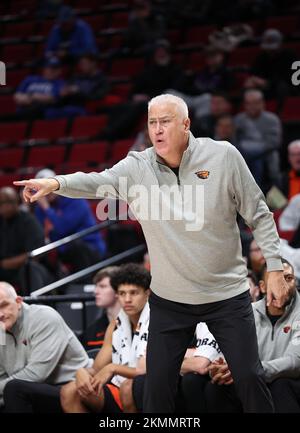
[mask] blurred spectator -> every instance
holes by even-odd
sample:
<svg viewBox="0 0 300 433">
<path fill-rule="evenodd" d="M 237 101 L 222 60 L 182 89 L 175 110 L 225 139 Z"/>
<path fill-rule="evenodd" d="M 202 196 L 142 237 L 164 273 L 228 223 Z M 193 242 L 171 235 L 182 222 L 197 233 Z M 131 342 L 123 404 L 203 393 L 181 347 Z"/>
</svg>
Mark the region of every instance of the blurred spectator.
<svg viewBox="0 0 300 433">
<path fill-rule="evenodd" d="M 219 92 L 215 92 L 215 93 L 211 95 L 210 102 L 210 113 L 201 117 L 193 119 L 192 129 L 193 135 L 198 136 L 213 137 L 215 132 L 215 126 L 217 121 L 219 117 L 230 114 L 232 109 L 231 103 L 225 94 Z"/>
<path fill-rule="evenodd" d="M 57 22 L 51 30 L 46 43 L 45 55 L 48 57 L 56 56 L 65 62 L 69 62 L 86 53 L 90 53 L 97 54 L 98 50 L 92 29 L 85 21 L 77 18 L 73 9 L 68 6 L 64 6 L 59 12 Z"/>
<path fill-rule="evenodd" d="M 290 201 L 286 208 L 283 211 L 280 216 L 278 222 L 280 231 L 295 231 L 298 227 L 300 223 L 300 194 L 296 194 Z"/>
<path fill-rule="evenodd" d="M 235 6 L 239 18 L 243 20 L 249 20 L 258 18 L 262 19 L 266 18 L 273 13 L 275 16 L 276 12 L 276 3 L 281 3 L 280 1 L 268 0 L 238 0 Z"/>
<path fill-rule="evenodd" d="M 289 242 L 289 245 L 293 248 L 300 249 L 300 194 L 296 194 L 290 201 L 286 208 L 283 211 L 279 218 L 278 223 L 280 231 L 285 231 L 294 232 L 292 237 Z M 300 262 L 299 264 L 297 267 L 300 267 Z M 294 258 L 296 254 L 296 250 L 294 256 Z M 292 258 L 292 263 L 294 260 Z"/>
<path fill-rule="evenodd" d="M 141 74 L 136 77 L 132 92 L 134 100 L 140 100 L 142 99 L 147 101 L 151 98 L 162 93 L 169 88 L 179 89 L 184 77 L 183 69 L 172 59 L 171 50 L 171 46 L 167 40 L 162 39 L 156 42 L 153 52 L 151 64 L 145 67 Z"/>
<path fill-rule="evenodd" d="M 138 133 L 138 134 L 131 148 L 130 147 L 130 151 L 142 151 L 150 147 L 152 147 L 152 143 L 151 143 L 148 131 L 148 127 L 149 126 L 145 125 L 144 129 Z"/>
<path fill-rule="evenodd" d="M 182 0 L 165 1 L 165 15 L 168 19 L 177 24 L 176 27 L 180 25 L 186 29 L 187 24 L 193 24 L 197 25 L 202 24 L 206 24 L 211 18 L 212 11 L 213 5 L 211 0 L 203 0 L 200 2 L 197 0 L 190 0 L 186 2 L 182 2 Z"/>
<path fill-rule="evenodd" d="M 63 6 L 63 0 L 43 0 L 39 1 L 38 6 L 37 16 L 39 19 L 43 19 L 50 18 L 57 16 L 60 10 Z"/>
<path fill-rule="evenodd" d="M 258 281 L 255 275 L 252 271 L 249 270 L 248 275 L 249 289 L 252 302 L 255 302 L 259 300 L 261 296 L 261 294 L 260 289 L 258 285 Z"/>
<path fill-rule="evenodd" d="M 46 234 L 52 242 L 96 225 L 96 220 L 87 201 L 83 199 L 75 200 L 70 198 L 59 196 L 56 194 L 50 194 L 46 197 L 39 199 L 35 207 L 35 215 L 47 232 Z M 74 241 L 64 246 L 58 248 L 59 257 L 63 262 L 71 265 L 74 272 L 85 268 L 101 260 L 106 255 L 106 244 L 98 230 L 80 239 Z M 37 173 L 36 178 L 51 177 L 55 176 L 55 173 L 48 169 L 44 169 Z"/>
<path fill-rule="evenodd" d="M 244 107 L 245 111 L 236 115 L 235 119 L 237 138 L 237 145 L 245 159 L 256 181 L 265 193 L 272 185 L 280 186 L 280 160 L 279 153 L 281 145 L 282 135 L 282 129 L 281 122 L 277 115 L 273 113 L 265 111 L 265 104 L 264 97 L 261 91 L 257 90 L 247 90 L 244 95 Z"/>
<path fill-rule="evenodd" d="M 261 273 L 264 267 L 266 262 L 261 250 L 255 240 L 253 239 L 251 243 L 250 244 L 248 260 L 248 268 L 250 268 L 255 278 L 258 280 L 261 278 Z"/>
<path fill-rule="evenodd" d="M 300 140 L 296 140 L 289 143 L 288 148 L 288 159 L 290 166 L 290 171 L 283 173 L 281 181 L 281 190 L 289 200 L 296 195 L 300 193 Z"/>
<path fill-rule="evenodd" d="M 129 16 L 128 28 L 125 37 L 124 44 L 131 52 L 136 54 L 140 53 L 149 53 L 153 48 L 155 41 L 163 37 L 165 32 L 165 24 L 164 17 L 161 15 L 153 12 L 151 2 L 147 0 L 135 0 L 132 11 Z"/>
<path fill-rule="evenodd" d="M 77 68 L 77 72 L 74 77 L 70 80 L 62 90 L 61 95 L 65 104 L 83 104 L 89 100 L 100 99 L 104 97 L 109 92 L 109 84 L 107 79 L 101 70 L 99 69 L 97 56 L 93 54 L 85 54 L 78 59 Z"/>
<path fill-rule="evenodd" d="M 259 88 L 263 90 L 267 98 L 277 98 L 280 104 L 280 108 L 285 97 L 290 94 L 292 89 L 291 76 L 291 66 L 296 57 L 295 53 L 282 47 L 283 36 L 279 30 L 273 29 L 268 29 L 263 33 L 261 45 L 261 51 L 255 60 L 251 70 L 252 76 L 247 79 L 245 86 L 249 88 Z"/>
<path fill-rule="evenodd" d="M 249 24 L 241 23 L 227 25 L 222 29 L 218 28 L 209 35 L 209 43 L 215 47 L 217 47 L 226 53 L 228 53 L 235 49 L 237 46 L 249 41 L 253 41 L 253 29 Z"/>
<path fill-rule="evenodd" d="M 224 52 L 220 49 L 213 46 L 208 46 L 205 51 L 205 67 L 201 70 L 195 73 L 193 77 L 192 82 L 188 89 L 186 93 L 193 95 L 198 95 L 204 93 L 211 93 L 217 91 L 225 91 L 229 90 L 232 85 L 232 80 L 225 62 L 225 56 Z"/>
<path fill-rule="evenodd" d="M 143 264 L 144 268 L 150 272 L 151 270 L 150 257 L 148 252 L 147 251 L 144 255 L 143 260 Z"/>
<path fill-rule="evenodd" d="M 235 126 L 233 117 L 229 114 L 225 114 L 220 116 L 216 119 L 214 139 L 218 140 L 227 141 L 236 146 Z"/>
<path fill-rule="evenodd" d="M 112 266 L 99 270 L 95 276 L 93 281 L 95 285 L 95 300 L 96 306 L 103 310 L 100 317 L 86 329 L 81 339 L 82 343 L 86 350 L 95 349 L 100 349 L 103 344 L 105 332 L 110 322 L 116 319 L 120 309 L 120 306 L 117 295 L 113 288 L 112 288 L 110 280 L 114 272 L 118 270 L 117 266 Z"/>
<path fill-rule="evenodd" d="M 27 253 L 44 245 L 44 237 L 42 228 L 34 216 L 27 212 L 19 210 L 19 199 L 17 193 L 13 188 L 7 187 L 0 188 L 0 280 L 9 282 L 17 287 L 22 294 L 29 294 L 29 290 L 33 291 L 51 282 L 50 276 L 46 269 L 38 262 L 31 260 L 28 264 L 28 257 Z M 29 268 L 27 275 L 26 268 L 26 263 Z M 29 280 L 26 279 L 29 274 Z"/>
<path fill-rule="evenodd" d="M 48 108 L 56 104 L 59 99 L 61 90 L 64 85 L 64 81 L 61 77 L 61 66 L 59 60 L 55 56 L 45 61 L 43 70 L 41 75 L 28 76 L 18 87 L 14 97 L 20 117 L 31 118 L 43 117 L 45 115 Z"/>
<path fill-rule="evenodd" d="M 91 366 L 91 362 L 78 340 L 59 314 L 52 308 L 42 305 L 30 305 L 23 303 L 22 298 L 16 294 L 14 287 L 5 282 L 0 282 L 0 320 L 6 334 L 5 345 L 0 345 L 0 407 L 4 403 L 6 413 L 31 413 L 36 412 L 43 413 L 48 412 L 52 413 L 61 411 L 59 397 L 60 385 L 73 379 L 78 368 Z"/>
<path fill-rule="evenodd" d="M 148 100 L 158 94 L 162 93 L 171 86 L 176 89 L 180 84 L 184 75 L 182 68 L 172 60 L 170 48 L 170 44 L 165 40 L 159 40 L 155 45 L 151 63 L 136 77 L 132 91 L 131 98 L 128 102 L 116 106 L 112 108 L 108 124 L 100 138 L 113 140 L 119 138 L 128 137 L 129 132 L 136 124 L 143 114 L 147 114 L 147 104 Z"/>
</svg>

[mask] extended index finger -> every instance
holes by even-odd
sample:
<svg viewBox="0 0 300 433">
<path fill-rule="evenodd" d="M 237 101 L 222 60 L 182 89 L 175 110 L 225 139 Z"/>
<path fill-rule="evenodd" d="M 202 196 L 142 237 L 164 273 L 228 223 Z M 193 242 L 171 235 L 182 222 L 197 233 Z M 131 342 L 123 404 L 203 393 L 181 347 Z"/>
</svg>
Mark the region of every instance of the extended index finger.
<svg viewBox="0 0 300 433">
<path fill-rule="evenodd" d="M 29 180 L 23 180 L 19 181 L 14 181 L 13 184 L 17 186 L 28 186 L 33 185 L 33 182 Z"/>
</svg>

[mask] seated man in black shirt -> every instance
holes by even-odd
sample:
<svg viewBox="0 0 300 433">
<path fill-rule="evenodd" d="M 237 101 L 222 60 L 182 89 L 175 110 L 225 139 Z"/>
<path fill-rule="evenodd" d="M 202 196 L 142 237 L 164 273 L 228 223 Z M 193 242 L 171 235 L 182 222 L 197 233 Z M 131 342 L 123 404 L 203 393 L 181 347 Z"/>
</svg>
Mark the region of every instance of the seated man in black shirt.
<svg viewBox="0 0 300 433">
<path fill-rule="evenodd" d="M 44 245 L 44 238 L 43 229 L 33 215 L 28 212 L 25 212 L 19 209 L 19 202 L 17 193 L 13 188 L 7 187 L 0 188 L 0 280 L 5 281 L 19 288 L 22 294 L 26 294 L 25 290 L 29 290 L 27 283 L 32 291 L 50 282 L 50 277 L 48 272 L 42 265 L 35 261 L 31 261 L 29 273 L 30 278 L 27 282 L 26 278 L 25 265 L 28 259 L 28 252 Z"/>
</svg>

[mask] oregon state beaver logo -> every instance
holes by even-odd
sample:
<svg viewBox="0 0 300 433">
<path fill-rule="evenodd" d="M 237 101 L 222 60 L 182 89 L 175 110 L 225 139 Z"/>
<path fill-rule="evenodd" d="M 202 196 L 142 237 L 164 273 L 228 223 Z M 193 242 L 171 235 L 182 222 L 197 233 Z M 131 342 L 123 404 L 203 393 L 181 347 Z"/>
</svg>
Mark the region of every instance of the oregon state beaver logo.
<svg viewBox="0 0 300 433">
<path fill-rule="evenodd" d="M 203 179 L 207 179 L 209 176 L 210 172 L 206 170 L 201 170 L 203 171 L 199 171 L 194 174 L 196 174 L 198 178 Z"/>
</svg>

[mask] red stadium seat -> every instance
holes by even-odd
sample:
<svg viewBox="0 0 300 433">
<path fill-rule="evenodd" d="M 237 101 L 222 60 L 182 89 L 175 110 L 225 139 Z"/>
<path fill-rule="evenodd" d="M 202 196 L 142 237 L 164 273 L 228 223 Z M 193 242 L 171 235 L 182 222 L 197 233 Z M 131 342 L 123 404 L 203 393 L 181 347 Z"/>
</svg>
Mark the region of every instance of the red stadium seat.
<svg viewBox="0 0 300 433">
<path fill-rule="evenodd" d="M 259 52 L 259 47 L 254 46 L 256 47 L 246 47 L 236 48 L 230 55 L 228 65 L 231 66 L 248 66 L 250 67 L 253 63 Z"/>
<path fill-rule="evenodd" d="M 98 116 L 84 116 L 75 118 L 72 127 L 71 133 L 70 135 L 75 138 L 84 137 L 93 137 L 100 133 L 107 123 L 107 115 L 100 115 Z"/>
<path fill-rule="evenodd" d="M 131 77 L 136 75 L 140 73 L 142 70 L 144 66 L 144 59 L 139 59 L 135 58 L 135 59 L 131 58 L 133 59 L 117 59 L 113 62 L 110 75 L 113 76 L 122 76 Z"/>
<path fill-rule="evenodd" d="M 114 85 L 112 90 L 113 94 L 117 95 L 118 96 L 124 101 L 126 101 L 128 98 L 131 91 L 132 85 L 131 83 L 122 83 Z"/>
<path fill-rule="evenodd" d="M 18 87 L 23 80 L 28 76 L 32 73 L 31 72 L 30 69 L 26 68 L 22 69 L 20 69 L 12 70 L 8 71 L 6 76 L 7 80 L 7 85 L 14 88 Z"/>
<path fill-rule="evenodd" d="M 273 99 L 274 100 L 267 100 L 265 104 L 265 107 L 267 111 L 270 111 L 276 113 L 278 108 L 278 104 L 277 100 Z"/>
<path fill-rule="evenodd" d="M 18 142 L 24 139 L 26 134 L 27 127 L 27 123 L 25 122 L 13 122 L 11 123 L 0 123 L 0 143 L 7 143 L 9 144 Z"/>
<path fill-rule="evenodd" d="M 0 95 L 0 115 L 13 114 L 16 112 L 16 105 L 12 95 Z"/>
<path fill-rule="evenodd" d="M 112 154 L 111 159 L 113 163 L 114 163 L 124 158 L 127 154 L 133 144 L 133 140 L 131 139 L 126 139 L 122 140 L 118 140 L 113 143 Z"/>
<path fill-rule="evenodd" d="M 188 29 L 186 36 L 185 43 L 192 43 L 190 44 L 197 43 L 207 43 L 208 39 L 208 36 L 216 29 L 212 26 L 202 26 L 200 27 L 193 27 Z"/>
<path fill-rule="evenodd" d="M 4 187 L 7 186 L 13 187 L 13 181 L 19 180 L 19 176 L 15 174 L 0 174 L 0 187 Z"/>
<path fill-rule="evenodd" d="M 0 168 L 3 169 L 16 169 L 20 167 L 22 162 L 24 151 L 23 149 L 19 148 L 15 148 L 11 149 L 0 149 Z"/>
<path fill-rule="evenodd" d="M 176 46 L 179 42 L 180 43 L 181 36 L 181 32 L 180 31 L 176 29 L 175 31 L 175 29 L 173 30 L 168 31 L 167 35 L 167 39 L 171 44 Z"/>
<path fill-rule="evenodd" d="M 33 123 L 32 130 L 30 134 L 30 139 L 39 139 L 56 140 L 66 136 L 67 119 L 59 119 L 55 120 L 37 120 Z"/>
<path fill-rule="evenodd" d="M 103 14 L 99 15 L 97 15 L 89 16 L 85 17 L 84 19 L 91 27 L 95 33 L 97 33 L 102 30 L 104 29 L 106 22 L 106 16 Z"/>
<path fill-rule="evenodd" d="M 128 26 L 128 12 L 117 12 L 113 14 L 111 19 L 110 26 L 112 28 L 127 28 Z"/>
<path fill-rule="evenodd" d="M 284 121 L 300 121 L 300 97 L 290 97 L 285 100 L 285 101 L 282 112 L 281 113 L 281 119 Z"/>
<path fill-rule="evenodd" d="M 192 69 L 190 70 L 198 71 L 204 67 L 205 65 L 205 58 L 203 53 L 201 52 L 194 52 L 190 54 L 187 64 L 187 69 Z"/>
<path fill-rule="evenodd" d="M 1 57 L 2 57 L 2 61 L 7 64 L 22 64 L 26 62 L 31 62 L 34 60 L 33 53 L 33 45 L 27 44 L 20 44 L 16 45 L 8 45 L 4 46 Z"/>
<path fill-rule="evenodd" d="M 98 9 L 102 2 L 98 0 L 73 0 L 72 5 L 77 8 L 75 9 L 80 9 L 80 8 L 84 9 L 88 8 L 93 10 L 94 11 Z M 86 19 L 86 17 L 83 18 Z"/>
<path fill-rule="evenodd" d="M 65 146 L 59 146 L 34 147 L 30 149 L 30 153 L 27 162 L 27 166 L 32 167 L 43 167 L 54 166 L 62 163 L 64 159 L 65 151 Z"/>
<path fill-rule="evenodd" d="M 49 19 L 47 20 L 42 22 L 37 32 L 37 34 L 45 37 L 49 37 L 48 36 L 51 30 L 55 24 L 55 20 L 51 19 Z"/>
<path fill-rule="evenodd" d="M 87 143 L 82 143 L 73 145 L 69 159 L 68 163 L 82 163 L 86 165 L 95 163 L 99 164 L 105 162 L 108 147 L 108 143 L 105 141 L 99 141 L 101 142 Z"/>
<path fill-rule="evenodd" d="M 7 23 L 5 27 L 5 31 L 4 36 L 6 38 L 27 38 L 34 35 L 35 31 L 36 22 L 32 21 L 27 21 L 29 22 L 11 23 Z"/>
<path fill-rule="evenodd" d="M 112 49 L 120 48 L 122 46 L 124 39 L 124 38 L 123 34 L 117 33 L 109 35 L 109 48 Z"/>
<path fill-rule="evenodd" d="M 35 14 L 38 7 L 37 2 L 37 0 L 14 0 L 13 2 L 9 2 L 10 4 L 10 13 L 14 15 L 17 13 L 19 14 L 26 15 L 30 16 L 30 19 Z"/>
<path fill-rule="evenodd" d="M 299 17 L 296 13 L 294 16 L 285 16 L 271 17 L 267 18 L 265 27 L 266 29 L 273 28 L 278 30 L 282 32 L 284 35 L 289 36 L 293 34 L 298 30 L 299 24 Z"/>
</svg>

